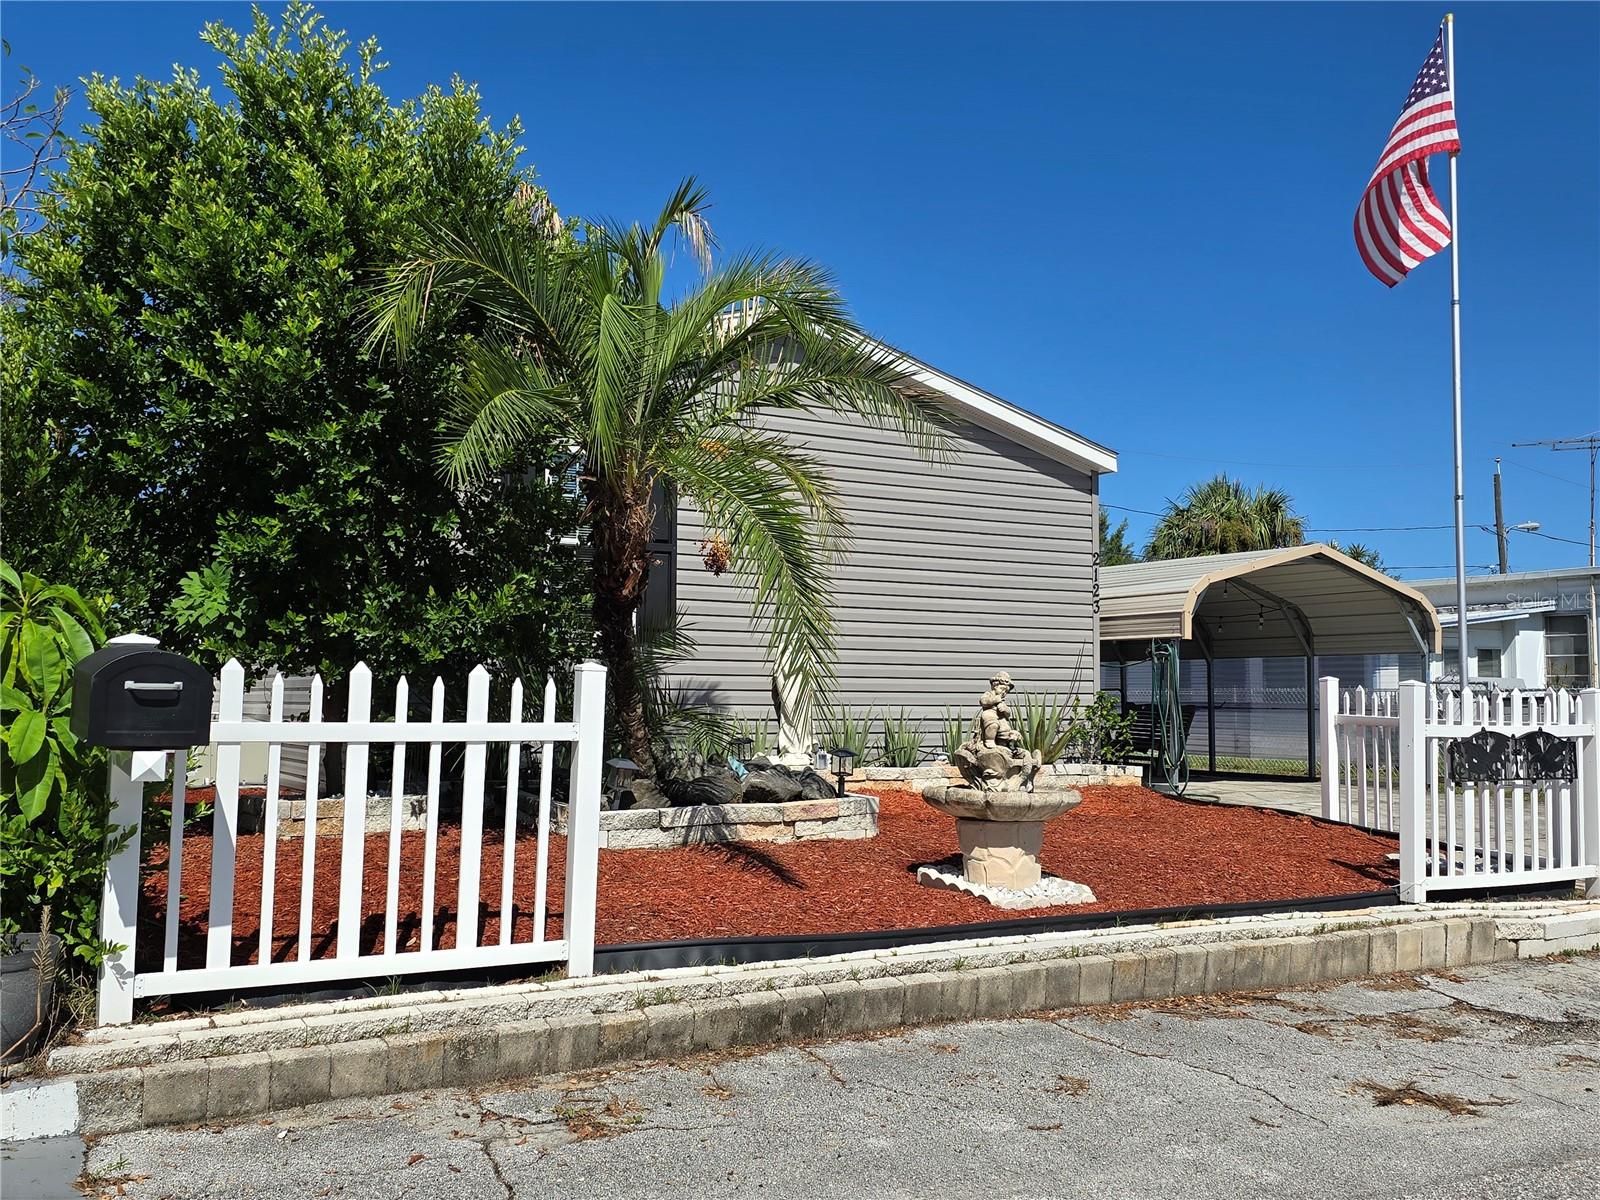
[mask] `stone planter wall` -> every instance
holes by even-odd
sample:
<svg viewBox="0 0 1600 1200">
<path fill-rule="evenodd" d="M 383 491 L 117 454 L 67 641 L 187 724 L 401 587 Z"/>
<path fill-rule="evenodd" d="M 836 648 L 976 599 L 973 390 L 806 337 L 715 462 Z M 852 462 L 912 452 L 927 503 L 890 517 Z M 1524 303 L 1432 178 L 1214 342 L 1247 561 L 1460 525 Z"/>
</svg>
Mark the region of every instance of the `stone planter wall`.
<svg viewBox="0 0 1600 1200">
<path fill-rule="evenodd" d="M 278 803 L 278 835 L 285 838 L 304 837 L 308 805 L 304 797 L 297 794 L 292 797 L 280 797 Z M 316 824 L 318 835 L 338 834 L 343 832 L 345 798 L 340 795 L 319 798 L 316 808 Z M 239 802 L 239 831 L 246 834 L 263 832 L 266 797 L 257 794 L 241 796 Z M 391 797 L 387 795 L 369 795 L 366 799 L 365 830 L 369 833 L 388 832 L 391 821 Z M 423 794 L 406 794 L 401 799 L 401 829 L 418 830 L 425 828 L 427 797 Z"/>
<path fill-rule="evenodd" d="M 667 849 L 705 843 L 760 842 L 782 843 L 801 840 L 853 840 L 875 836 L 878 831 L 878 802 L 875 797 L 850 794 L 838 799 L 801 800 L 778 804 L 748 803 L 603 811 L 600 816 L 600 847 L 610 849 Z M 554 830 L 564 834 L 567 828 L 566 804 L 555 804 Z"/>
<path fill-rule="evenodd" d="M 941 762 L 906 768 L 876 766 L 856 769 L 846 778 L 849 786 L 874 783 L 901 783 L 915 787 L 930 783 L 960 781 L 959 771 L 949 764 Z M 1132 765 L 1058 762 L 1046 765 L 1041 772 L 1046 775 L 1071 777 L 1078 786 L 1138 786 L 1141 781 L 1140 767 Z"/>
</svg>

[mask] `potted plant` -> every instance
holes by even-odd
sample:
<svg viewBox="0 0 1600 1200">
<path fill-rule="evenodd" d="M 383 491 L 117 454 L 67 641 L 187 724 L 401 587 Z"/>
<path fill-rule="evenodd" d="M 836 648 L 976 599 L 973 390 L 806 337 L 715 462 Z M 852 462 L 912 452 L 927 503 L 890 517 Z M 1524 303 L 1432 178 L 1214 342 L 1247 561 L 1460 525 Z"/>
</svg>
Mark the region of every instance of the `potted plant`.
<svg viewBox="0 0 1600 1200">
<path fill-rule="evenodd" d="M 130 828 L 109 836 L 104 755 L 78 742 L 70 730 L 72 668 L 105 638 L 99 609 L 69 587 L 49 584 L 0 561 L 0 854 L 0 969 L 5 981 L 0 1048 L 11 1062 L 29 1051 L 53 1010 L 53 993 L 64 955 L 79 972 L 96 967 L 108 948 L 98 937 L 98 908 L 107 857 L 133 833 Z"/>
<path fill-rule="evenodd" d="M 26 1058 L 34 1052 L 51 1017 L 55 1000 L 55 982 L 60 966 L 60 938 L 49 930 L 49 909 L 47 905 L 41 915 L 41 929 L 37 932 L 0 935 L 0 1063 L 13 1063 Z"/>
</svg>

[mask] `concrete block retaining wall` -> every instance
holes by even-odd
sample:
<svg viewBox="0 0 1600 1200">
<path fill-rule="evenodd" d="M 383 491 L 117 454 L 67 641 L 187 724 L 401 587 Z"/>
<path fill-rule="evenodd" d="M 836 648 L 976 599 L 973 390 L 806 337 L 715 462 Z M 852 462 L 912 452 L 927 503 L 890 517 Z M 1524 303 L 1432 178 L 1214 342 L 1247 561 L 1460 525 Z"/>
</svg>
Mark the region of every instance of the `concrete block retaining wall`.
<svg viewBox="0 0 1600 1200">
<path fill-rule="evenodd" d="M 1216 993 L 1282 989 L 1389 973 L 1417 973 L 1511 958 L 1600 948 L 1600 905 L 1436 905 L 1338 914 L 1299 914 L 979 940 L 739 967 L 705 967 L 395 997 L 381 996 L 95 1030 L 50 1055 L 51 1076 L 23 1081 L 0 1093 L 0 1126 L 11 1139 L 245 1118 L 333 1099 L 450 1086 L 461 1087 L 758 1045 L 886 1031 L 899 1027 Z"/>
<path fill-rule="evenodd" d="M 857 786 L 867 783 L 902 783 L 912 786 L 960 780 L 959 772 L 947 763 L 931 763 L 908 768 L 876 766 L 855 769 L 847 778 L 847 786 Z M 1140 767 L 1114 764 L 1077 763 L 1060 762 L 1045 765 L 1042 773 L 1046 775 L 1068 777 L 1080 786 L 1138 786 L 1142 778 Z"/>
<path fill-rule="evenodd" d="M 802 840 L 873 838 L 878 832 L 878 800 L 872 796 L 849 794 L 841 798 L 800 800 L 777 804 L 749 803 L 603 811 L 600 817 L 600 846 L 611 849 L 667 849 L 704 843 L 755 842 L 781 843 Z M 555 831 L 565 834 L 567 826 L 566 804 L 554 805 Z"/>
<path fill-rule="evenodd" d="M 295 839 L 304 836 L 309 803 L 299 794 L 278 799 L 278 835 Z M 343 832 L 345 797 L 337 795 L 317 799 L 316 824 L 318 834 L 338 834 Z M 248 834 L 259 833 L 264 830 L 265 795 L 244 794 L 239 801 L 239 832 Z M 366 798 L 365 830 L 369 833 L 387 832 L 391 824 L 391 796 L 373 794 Z M 408 794 L 401 797 L 401 829 L 418 830 L 425 828 L 427 799 L 426 794 Z"/>
</svg>

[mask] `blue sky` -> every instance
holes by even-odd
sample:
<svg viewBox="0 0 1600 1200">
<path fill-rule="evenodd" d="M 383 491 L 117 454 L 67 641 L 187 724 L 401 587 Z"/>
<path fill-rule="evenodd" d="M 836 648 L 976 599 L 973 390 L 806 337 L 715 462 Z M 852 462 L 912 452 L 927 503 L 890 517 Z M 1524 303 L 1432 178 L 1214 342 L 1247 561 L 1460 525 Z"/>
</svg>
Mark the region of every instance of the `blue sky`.
<svg viewBox="0 0 1600 1200">
<path fill-rule="evenodd" d="M 454 74 L 479 82 L 492 117 L 523 116 L 527 154 L 563 212 L 630 217 L 652 214 L 680 176 L 694 172 L 713 190 L 713 223 L 725 247 L 769 246 L 827 263 L 870 330 L 939 367 L 1119 450 L 1123 468 L 1103 484 L 1106 503 L 1149 512 L 1216 469 L 1289 489 L 1313 531 L 1450 523 L 1448 259 L 1436 256 L 1391 293 L 1366 274 L 1350 239 L 1355 202 L 1445 10 L 1435 5 L 630 5 L 329 3 L 321 7 L 335 25 L 383 43 L 389 94 L 403 97 Z M 1456 10 L 1468 522 L 1492 523 L 1492 459 L 1504 456 L 1507 521 L 1539 520 L 1550 538 L 1513 534 L 1512 569 L 1581 564 L 1587 550 L 1586 457 L 1510 447 L 1510 442 L 1591 433 L 1600 420 L 1600 5 L 1468 4 Z M 215 56 L 195 38 L 206 19 L 248 20 L 239 4 L 69 4 L 7 1 L 3 21 L 14 57 L 54 84 L 94 72 L 167 78 L 175 62 L 210 70 Z M 1449 574 L 1453 534 L 1439 529 L 1312 534 L 1374 544 L 1404 576 Z M 1493 536 L 1469 529 L 1468 562 L 1493 564 Z M 1142 539 L 1153 518 L 1131 511 L 1131 532 Z"/>
</svg>

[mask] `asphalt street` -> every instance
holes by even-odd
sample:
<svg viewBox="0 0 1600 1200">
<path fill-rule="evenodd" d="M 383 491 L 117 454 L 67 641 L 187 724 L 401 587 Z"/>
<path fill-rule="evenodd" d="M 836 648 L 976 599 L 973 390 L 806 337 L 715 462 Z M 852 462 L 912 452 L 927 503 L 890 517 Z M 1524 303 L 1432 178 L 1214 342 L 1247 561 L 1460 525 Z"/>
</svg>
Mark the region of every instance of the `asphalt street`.
<svg viewBox="0 0 1600 1200">
<path fill-rule="evenodd" d="M 90 1194 L 142 1198 L 470 1198 L 715 1196 L 819 1197 L 1219 1197 L 1413 1197 L 1423 1200 L 1600 1196 L 1600 958 L 1591 955 L 1481 967 L 1412 979 L 1367 981 L 1304 991 L 1201 999 L 1073 1012 L 1056 1018 L 977 1022 L 494 1088 L 480 1093 L 438 1092 L 327 1105 L 231 1128 L 128 1133 L 104 1138 L 89 1149 L 83 1185 Z"/>
</svg>

